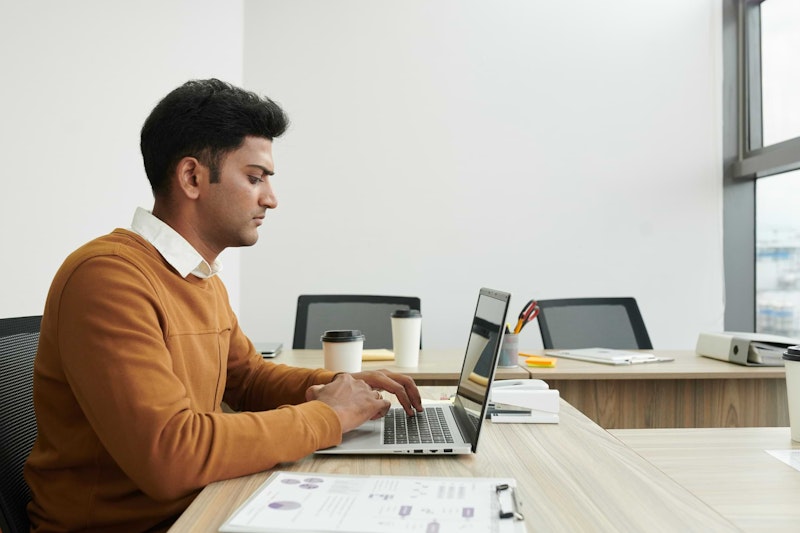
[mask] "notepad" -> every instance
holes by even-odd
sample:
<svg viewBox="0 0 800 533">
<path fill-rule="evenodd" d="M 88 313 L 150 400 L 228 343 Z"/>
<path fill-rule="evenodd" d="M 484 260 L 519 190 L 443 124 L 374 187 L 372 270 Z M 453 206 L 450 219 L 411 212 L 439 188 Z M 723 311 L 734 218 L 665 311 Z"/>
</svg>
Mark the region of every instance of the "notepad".
<svg viewBox="0 0 800 533">
<path fill-rule="evenodd" d="M 362 361 L 393 361 L 395 357 L 393 352 L 387 349 L 364 349 L 362 352 Z"/>
<path fill-rule="evenodd" d="M 525 364 L 530 367 L 534 367 L 551 368 L 555 367 L 556 363 L 556 359 L 533 354 L 520 353 L 519 356 L 525 357 Z"/>
<path fill-rule="evenodd" d="M 516 533 L 525 531 L 521 505 L 515 491 L 516 483 L 513 478 L 480 478 L 460 477 L 454 478 L 415 476 L 344 475 L 277 471 L 270 476 L 243 505 L 228 518 L 218 531 L 228 533 L 271 532 L 291 533 L 300 531 L 365 533 L 430 532 L 484 533 L 490 531 L 502 533 Z"/>
<path fill-rule="evenodd" d="M 545 354 L 557 357 L 567 358 L 598 363 L 616 365 L 624 365 L 663 362 L 673 361 L 674 358 L 658 356 L 651 353 L 630 351 L 602 348 L 586 348 L 582 349 L 556 350 L 547 350 Z"/>
</svg>

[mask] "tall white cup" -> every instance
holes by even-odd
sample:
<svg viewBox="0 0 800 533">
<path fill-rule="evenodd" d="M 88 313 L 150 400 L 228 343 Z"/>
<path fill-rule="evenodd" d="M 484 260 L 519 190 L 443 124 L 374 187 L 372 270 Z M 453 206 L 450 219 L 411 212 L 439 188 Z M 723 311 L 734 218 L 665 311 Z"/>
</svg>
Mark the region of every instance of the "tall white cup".
<svg viewBox="0 0 800 533">
<path fill-rule="evenodd" d="M 414 367 L 418 366 L 421 340 L 421 315 L 419 310 L 411 309 L 398 309 L 392 313 L 391 317 L 393 348 L 395 359 L 395 365 L 402 367 Z"/>
<path fill-rule="evenodd" d="M 785 370 L 789 413 L 792 440 L 800 442 L 800 346 L 789 346 L 783 355 Z"/>
<path fill-rule="evenodd" d="M 323 350 L 324 368 L 331 371 L 352 373 L 361 371 L 362 361 L 364 336 L 360 330 L 329 330 L 324 332 L 321 338 Z"/>
</svg>

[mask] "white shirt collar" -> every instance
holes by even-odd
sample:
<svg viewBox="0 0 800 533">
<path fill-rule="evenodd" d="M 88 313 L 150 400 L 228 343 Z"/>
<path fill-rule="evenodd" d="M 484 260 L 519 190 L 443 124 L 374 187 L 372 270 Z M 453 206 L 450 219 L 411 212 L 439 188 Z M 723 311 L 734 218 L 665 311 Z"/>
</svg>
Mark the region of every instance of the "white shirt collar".
<svg viewBox="0 0 800 533">
<path fill-rule="evenodd" d="M 191 274 L 203 279 L 212 277 L 222 270 L 222 265 L 216 259 L 212 265 L 204 260 L 188 241 L 166 223 L 156 217 L 149 211 L 138 206 L 135 212 L 131 226 L 131 230 L 138 234 L 151 243 L 171 266 L 184 278 Z"/>
</svg>

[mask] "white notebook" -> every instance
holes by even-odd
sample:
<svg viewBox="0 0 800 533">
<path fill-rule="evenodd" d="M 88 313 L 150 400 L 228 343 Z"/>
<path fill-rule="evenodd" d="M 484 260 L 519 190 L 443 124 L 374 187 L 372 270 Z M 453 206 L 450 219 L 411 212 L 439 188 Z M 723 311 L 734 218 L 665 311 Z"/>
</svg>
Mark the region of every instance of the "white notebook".
<svg viewBox="0 0 800 533">
<path fill-rule="evenodd" d="M 674 358 L 658 356 L 651 353 L 602 348 L 584 348 L 582 349 L 554 350 L 545 351 L 547 355 L 613 365 L 624 365 L 673 361 Z"/>
</svg>

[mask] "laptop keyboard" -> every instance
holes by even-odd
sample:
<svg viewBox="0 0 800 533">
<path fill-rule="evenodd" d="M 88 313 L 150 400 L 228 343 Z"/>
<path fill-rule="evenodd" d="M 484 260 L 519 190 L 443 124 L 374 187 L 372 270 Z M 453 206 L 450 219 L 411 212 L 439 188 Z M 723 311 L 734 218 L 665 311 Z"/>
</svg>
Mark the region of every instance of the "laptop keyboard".
<svg viewBox="0 0 800 533">
<path fill-rule="evenodd" d="M 425 407 L 423 412 L 419 412 L 414 416 L 409 417 L 402 408 L 396 407 L 390 409 L 384 417 L 384 444 L 447 443 L 454 443 L 453 438 L 445 421 L 445 415 L 442 407 Z"/>
</svg>

